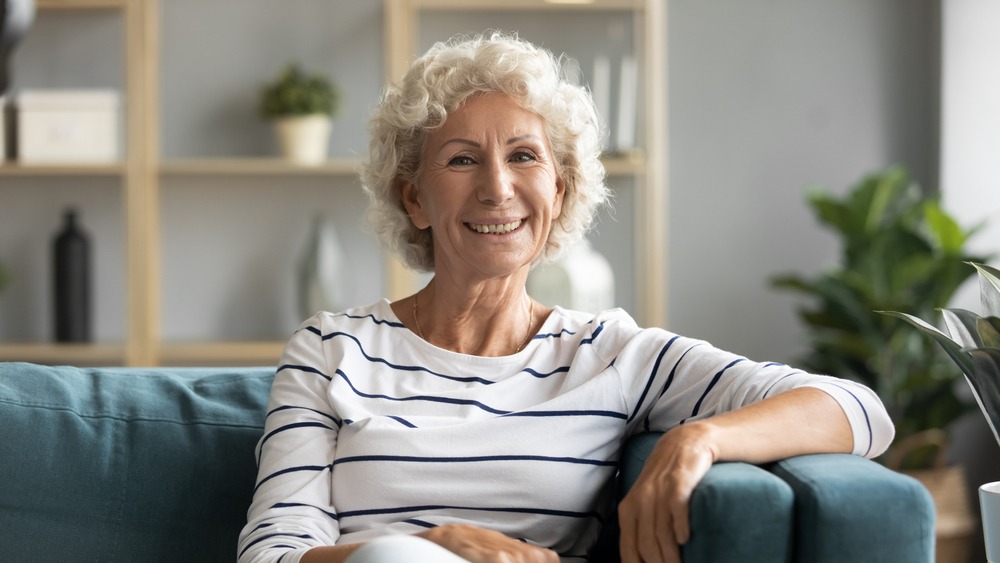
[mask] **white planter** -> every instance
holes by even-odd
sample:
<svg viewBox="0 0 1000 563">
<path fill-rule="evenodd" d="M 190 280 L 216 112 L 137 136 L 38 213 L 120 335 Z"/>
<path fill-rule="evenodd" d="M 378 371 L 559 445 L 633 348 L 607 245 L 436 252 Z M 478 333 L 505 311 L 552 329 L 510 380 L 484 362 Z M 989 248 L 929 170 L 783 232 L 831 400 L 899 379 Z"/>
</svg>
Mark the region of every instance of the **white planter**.
<svg viewBox="0 0 1000 563">
<path fill-rule="evenodd" d="M 275 128 L 282 154 L 286 159 L 299 164 L 316 165 L 326 161 L 328 156 L 329 141 L 333 123 L 327 115 L 313 115 L 279 118 L 274 120 Z"/>
</svg>

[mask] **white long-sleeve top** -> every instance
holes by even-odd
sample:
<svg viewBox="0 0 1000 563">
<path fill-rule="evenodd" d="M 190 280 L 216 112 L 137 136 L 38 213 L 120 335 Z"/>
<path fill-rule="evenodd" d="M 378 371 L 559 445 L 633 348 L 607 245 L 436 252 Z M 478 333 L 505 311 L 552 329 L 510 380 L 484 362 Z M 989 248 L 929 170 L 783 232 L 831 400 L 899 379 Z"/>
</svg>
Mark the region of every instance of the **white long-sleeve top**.
<svg viewBox="0 0 1000 563">
<path fill-rule="evenodd" d="M 625 438 L 643 430 L 661 430 L 728 411 L 797 387 L 818 387 L 840 403 L 853 429 L 854 453 L 872 458 L 887 449 L 895 430 L 877 395 L 858 383 L 803 372 L 779 363 L 758 363 L 661 329 L 642 329 L 621 309 L 593 315 L 556 308 L 524 350 L 506 357 L 482 357 L 460 354 L 435 347 L 406 329 L 385 299 L 369 307 L 338 313 L 321 313 L 307 320 L 288 342 L 274 380 L 264 432 L 258 447 L 259 474 L 255 494 L 239 544 L 239 563 L 295 563 L 312 546 L 365 541 L 384 534 L 409 533 L 448 523 L 469 523 L 557 551 L 564 561 L 583 561 L 610 512 L 619 455 Z"/>
</svg>

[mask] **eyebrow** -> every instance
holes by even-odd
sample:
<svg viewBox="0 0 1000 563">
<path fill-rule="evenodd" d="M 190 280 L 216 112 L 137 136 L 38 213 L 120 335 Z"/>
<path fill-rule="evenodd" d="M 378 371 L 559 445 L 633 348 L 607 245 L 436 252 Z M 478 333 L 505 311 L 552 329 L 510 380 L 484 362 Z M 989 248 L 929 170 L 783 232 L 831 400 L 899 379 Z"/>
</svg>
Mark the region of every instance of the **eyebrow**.
<svg viewBox="0 0 1000 563">
<path fill-rule="evenodd" d="M 453 143 L 456 143 L 471 146 L 477 148 L 482 147 L 479 143 L 468 139 L 460 138 L 453 138 L 444 142 L 442 146 Z M 513 137 L 507 140 L 506 144 L 510 145 L 524 140 L 531 139 L 540 141 L 541 139 L 536 135 L 531 133 Z"/>
</svg>

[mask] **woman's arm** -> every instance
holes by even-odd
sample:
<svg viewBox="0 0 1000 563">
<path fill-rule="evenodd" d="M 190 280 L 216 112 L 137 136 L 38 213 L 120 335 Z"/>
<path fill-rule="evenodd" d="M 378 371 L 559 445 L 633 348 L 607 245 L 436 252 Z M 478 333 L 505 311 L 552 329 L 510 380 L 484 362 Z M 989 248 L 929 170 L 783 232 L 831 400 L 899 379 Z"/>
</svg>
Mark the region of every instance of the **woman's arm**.
<svg viewBox="0 0 1000 563">
<path fill-rule="evenodd" d="M 687 541 L 690 534 L 688 512 L 690 497 L 695 487 L 715 461 L 741 461 L 763 463 L 809 453 L 850 452 L 854 449 L 852 428 L 840 404 L 827 392 L 804 386 L 717 416 L 680 425 L 664 434 L 651 454 L 634 486 L 618 508 L 621 531 L 621 551 L 623 563 L 680 563 L 679 546 Z"/>
</svg>

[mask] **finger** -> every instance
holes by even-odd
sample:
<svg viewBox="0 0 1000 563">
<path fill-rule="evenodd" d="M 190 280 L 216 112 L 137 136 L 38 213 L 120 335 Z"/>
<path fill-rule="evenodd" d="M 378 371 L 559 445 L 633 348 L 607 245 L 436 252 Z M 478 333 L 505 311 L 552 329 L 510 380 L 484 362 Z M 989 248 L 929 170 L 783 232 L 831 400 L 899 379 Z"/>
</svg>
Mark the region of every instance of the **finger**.
<svg viewBox="0 0 1000 563">
<path fill-rule="evenodd" d="M 657 504 L 658 508 L 656 525 L 653 529 L 658 543 L 657 562 L 670 563 L 681 563 L 679 543 L 675 539 L 676 520 L 678 514 L 683 514 L 683 501 L 665 499 Z"/>
<path fill-rule="evenodd" d="M 637 545 L 637 519 L 632 508 L 632 504 L 627 497 L 619 506 L 619 510 L 618 515 L 620 532 L 619 549 L 622 563 L 641 563 Z"/>
<path fill-rule="evenodd" d="M 675 545 L 681 545 L 686 544 L 690 537 L 689 502 L 677 502 L 674 506 L 672 514 L 673 538 Z"/>
</svg>

